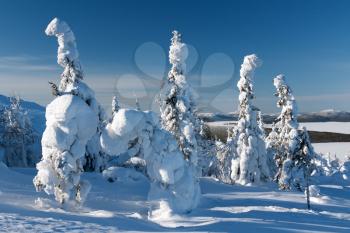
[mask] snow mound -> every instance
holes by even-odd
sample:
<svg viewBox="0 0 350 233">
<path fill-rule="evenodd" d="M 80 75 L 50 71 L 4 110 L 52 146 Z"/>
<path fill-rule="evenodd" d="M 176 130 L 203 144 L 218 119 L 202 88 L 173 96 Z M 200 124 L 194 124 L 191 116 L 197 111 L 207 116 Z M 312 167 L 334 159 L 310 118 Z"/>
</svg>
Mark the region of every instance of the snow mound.
<svg viewBox="0 0 350 233">
<path fill-rule="evenodd" d="M 120 181 L 123 182 L 128 182 L 132 181 L 132 182 L 144 180 L 148 179 L 142 174 L 143 173 L 138 172 L 133 169 L 120 167 L 110 167 L 102 172 L 103 176 L 103 177 L 110 182 Z"/>
</svg>

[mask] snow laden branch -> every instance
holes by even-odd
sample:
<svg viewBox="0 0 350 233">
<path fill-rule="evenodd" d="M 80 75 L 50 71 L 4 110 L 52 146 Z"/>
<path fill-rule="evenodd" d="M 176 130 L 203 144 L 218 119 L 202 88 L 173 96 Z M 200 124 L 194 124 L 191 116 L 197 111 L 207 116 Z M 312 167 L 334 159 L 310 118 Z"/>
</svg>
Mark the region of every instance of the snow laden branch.
<svg viewBox="0 0 350 233">
<path fill-rule="evenodd" d="M 41 160 L 37 165 L 38 173 L 33 182 L 38 192 L 43 190 L 48 194 L 54 194 L 57 201 L 62 204 L 81 204 L 85 199 L 90 188 L 88 183 L 80 180 L 80 175 L 83 170 L 83 166 L 84 156 L 87 152 L 88 146 L 95 148 L 99 145 L 99 130 L 103 113 L 100 106 L 94 97 L 94 93 L 86 84 L 82 82 L 82 71 L 79 63 L 74 34 L 66 23 L 56 18 L 50 22 L 45 32 L 48 36 L 57 36 L 59 45 L 57 62 L 64 68 L 61 78 L 59 89 L 60 94 L 46 107 L 46 128 L 43 134 L 42 141 L 42 150 L 43 156 Z M 94 137 L 96 140 L 92 141 Z"/>
<path fill-rule="evenodd" d="M 251 103 L 254 97 L 253 86 L 253 78 L 255 69 L 261 65 L 260 59 L 254 54 L 245 57 L 240 70 L 240 79 L 237 84 L 240 93 L 239 96 L 239 120 L 235 129 L 234 130 L 234 140 L 238 156 L 232 160 L 231 176 L 232 180 L 244 185 L 246 184 L 263 181 L 269 179 L 269 171 L 266 162 L 266 153 L 263 130 L 259 122 L 259 110 Z"/>
</svg>

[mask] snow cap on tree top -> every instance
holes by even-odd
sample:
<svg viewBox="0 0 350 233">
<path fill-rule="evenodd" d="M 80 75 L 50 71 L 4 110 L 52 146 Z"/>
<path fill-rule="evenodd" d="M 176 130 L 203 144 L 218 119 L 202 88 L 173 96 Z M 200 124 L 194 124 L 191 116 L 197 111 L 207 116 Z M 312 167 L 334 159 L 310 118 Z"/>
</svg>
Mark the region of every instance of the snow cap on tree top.
<svg viewBox="0 0 350 233">
<path fill-rule="evenodd" d="M 70 31 L 70 29 L 67 23 L 57 18 L 54 18 L 48 25 L 45 31 L 46 35 L 51 36 L 56 36 L 60 34 L 66 33 L 66 32 Z"/>
<path fill-rule="evenodd" d="M 58 48 L 57 63 L 63 67 L 67 66 L 69 62 L 78 62 L 78 58 L 79 54 L 78 53 L 74 34 L 67 23 L 57 18 L 54 18 L 49 24 L 46 29 L 45 31 L 46 35 L 51 36 L 56 36 L 58 41 L 59 46 Z"/>
<path fill-rule="evenodd" d="M 241 77 L 244 77 L 249 78 L 253 73 L 255 69 L 256 68 L 260 66 L 261 66 L 262 62 L 263 61 L 259 58 L 258 58 L 256 54 L 252 54 L 244 57 L 244 60 L 241 66 L 240 73 Z"/>
<path fill-rule="evenodd" d="M 277 89 L 283 85 L 286 85 L 285 76 L 282 74 L 280 74 L 276 76 L 273 81 L 274 83 L 274 85 Z"/>
<path fill-rule="evenodd" d="M 188 49 L 186 45 L 187 44 L 182 43 L 181 36 L 181 34 L 177 31 L 175 30 L 171 33 L 173 33 L 173 36 L 171 40 L 171 44 L 169 54 L 169 60 L 170 64 L 171 64 L 178 67 L 179 68 L 185 69 L 185 60 L 187 59 L 188 55 Z"/>
</svg>

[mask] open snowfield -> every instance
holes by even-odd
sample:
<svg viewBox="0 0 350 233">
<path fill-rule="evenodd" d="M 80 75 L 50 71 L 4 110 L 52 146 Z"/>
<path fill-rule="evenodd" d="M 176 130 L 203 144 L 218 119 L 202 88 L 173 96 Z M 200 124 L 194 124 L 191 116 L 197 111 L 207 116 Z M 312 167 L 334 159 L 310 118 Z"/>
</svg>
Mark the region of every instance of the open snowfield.
<svg viewBox="0 0 350 233">
<path fill-rule="evenodd" d="M 350 134 L 350 122 L 299 122 L 300 128 L 305 127 L 310 131 L 325 132 L 329 132 L 346 134 Z M 220 127 L 227 126 L 231 126 L 231 127 L 235 125 L 236 121 L 216 121 L 214 122 L 208 122 L 206 123 L 210 126 L 222 126 Z M 265 127 L 270 128 L 271 128 L 271 124 L 265 124 Z"/>
<path fill-rule="evenodd" d="M 336 155 L 341 161 L 344 161 L 348 155 L 349 157 L 350 155 L 350 142 L 338 142 L 334 143 L 313 143 L 314 148 L 316 152 L 326 155 L 330 154 L 332 156 Z"/>
<path fill-rule="evenodd" d="M 200 206 L 192 212 L 185 216 L 175 216 L 154 222 L 150 222 L 147 218 L 148 203 L 146 202 L 149 184 L 145 178 L 137 181 L 118 181 L 110 184 L 97 173 L 85 173 L 82 177 L 92 182 L 92 189 L 83 208 L 73 211 L 66 211 L 57 207 L 54 201 L 43 193 L 36 193 L 31 182 L 36 172 L 33 168 L 23 169 L 9 169 L 2 167 L 0 171 L 0 232 L 260 232 L 350 232 L 350 186 L 341 186 L 333 184 L 320 186 L 322 197 L 312 198 L 312 211 L 306 210 L 304 194 L 296 192 L 280 192 L 274 184 L 256 187 L 233 186 L 221 184 L 209 178 L 201 178 L 202 197 Z"/>
<path fill-rule="evenodd" d="M 350 122 L 304 122 L 306 123 L 302 122 L 298 124 L 300 124 L 300 127 L 306 127 L 309 131 L 328 132 L 341 133 L 346 134 L 350 134 Z"/>
</svg>

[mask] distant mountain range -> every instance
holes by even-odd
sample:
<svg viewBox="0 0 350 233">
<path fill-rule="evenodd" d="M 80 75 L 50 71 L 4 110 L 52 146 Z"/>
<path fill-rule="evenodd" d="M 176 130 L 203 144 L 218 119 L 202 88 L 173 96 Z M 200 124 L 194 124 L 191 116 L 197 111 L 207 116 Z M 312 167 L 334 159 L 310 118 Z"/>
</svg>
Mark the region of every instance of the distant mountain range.
<svg viewBox="0 0 350 233">
<path fill-rule="evenodd" d="M 330 121 L 343 122 L 350 122 L 350 112 L 344 111 L 338 111 L 330 109 L 331 110 L 324 110 L 319 112 L 301 113 L 298 116 L 298 122 L 326 122 Z M 38 104 L 30 101 L 22 100 L 21 104 L 22 108 L 27 111 L 32 122 L 34 129 L 40 134 L 42 134 L 45 128 L 45 107 Z M 199 113 L 199 117 L 205 122 L 226 121 L 236 121 L 238 118 L 238 114 L 234 112 L 230 113 Z M 264 123 L 269 124 L 273 122 L 279 114 L 264 114 L 263 117 Z M 0 94 L 0 106 L 9 106 L 10 102 L 9 97 Z"/>
<path fill-rule="evenodd" d="M 338 111 L 334 110 L 330 109 L 332 110 L 324 110 L 319 112 L 301 113 L 298 116 L 298 121 L 301 122 L 326 122 L 330 121 L 345 122 L 350 122 L 350 112 L 344 111 Z M 220 113 L 199 113 L 199 117 L 204 121 L 206 122 L 223 121 L 235 121 L 239 118 L 237 113 L 226 113 L 228 114 Z M 269 124 L 273 122 L 279 114 L 263 114 L 263 119 L 264 123 Z"/>
</svg>

